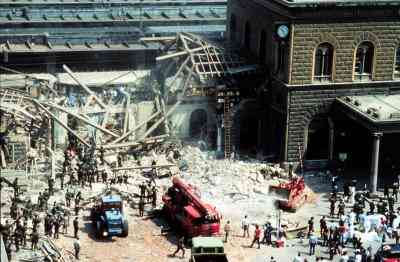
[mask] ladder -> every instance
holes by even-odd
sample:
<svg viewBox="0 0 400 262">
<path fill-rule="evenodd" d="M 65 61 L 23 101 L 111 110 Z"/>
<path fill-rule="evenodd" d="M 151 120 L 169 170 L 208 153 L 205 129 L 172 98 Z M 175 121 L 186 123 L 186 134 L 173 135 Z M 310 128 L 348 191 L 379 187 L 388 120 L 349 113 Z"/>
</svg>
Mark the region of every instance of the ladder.
<svg viewBox="0 0 400 262">
<path fill-rule="evenodd" d="M 223 118 L 224 124 L 224 131 L 225 129 L 224 138 L 224 142 L 225 140 L 224 147 L 224 152 L 225 158 L 230 158 L 231 156 L 232 145 L 231 142 L 231 132 L 232 124 L 230 103 L 230 99 L 227 97 L 225 97 L 224 100 L 224 120 Z"/>
<path fill-rule="evenodd" d="M 304 164 L 303 153 L 303 149 L 301 145 L 300 144 L 299 142 L 298 145 L 298 157 L 301 170 L 302 174 L 304 170 Z"/>
</svg>

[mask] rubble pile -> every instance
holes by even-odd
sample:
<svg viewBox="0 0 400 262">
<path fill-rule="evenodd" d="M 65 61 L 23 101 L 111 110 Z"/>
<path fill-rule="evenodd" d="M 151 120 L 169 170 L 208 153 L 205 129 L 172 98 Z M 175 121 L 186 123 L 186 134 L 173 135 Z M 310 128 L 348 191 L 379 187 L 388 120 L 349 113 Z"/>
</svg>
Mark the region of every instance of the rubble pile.
<svg viewBox="0 0 400 262">
<path fill-rule="evenodd" d="M 198 147 L 190 146 L 186 146 L 180 151 L 183 157 L 183 161 L 187 162 L 188 169 L 181 172 L 182 177 L 188 182 L 197 187 L 202 199 L 216 206 L 227 219 L 232 219 L 236 220 L 241 218 L 246 214 L 252 219 L 254 223 L 262 223 L 268 220 L 274 214 L 270 211 L 275 209 L 275 198 L 269 194 L 269 188 L 270 184 L 279 182 L 275 179 L 270 179 L 276 174 L 282 176 L 286 176 L 285 171 L 277 166 L 271 166 L 256 160 L 246 160 L 246 162 L 238 160 L 218 160 L 213 156 L 212 152 L 201 151 Z M 169 181 L 161 181 L 167 185 Z"/>
</svg>

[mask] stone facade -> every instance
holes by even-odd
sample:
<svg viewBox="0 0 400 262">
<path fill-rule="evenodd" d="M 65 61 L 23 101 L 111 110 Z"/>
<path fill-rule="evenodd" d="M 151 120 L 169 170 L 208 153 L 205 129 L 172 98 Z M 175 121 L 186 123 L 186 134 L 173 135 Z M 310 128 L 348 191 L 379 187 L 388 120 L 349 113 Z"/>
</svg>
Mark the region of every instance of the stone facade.
<svg viewBox="0 0 400 262">
<path fill-rule="evenodd" d="M 280 145 L 271 148 L 273 154 L 278 154 L 281 160 L 288 162 L 294 162 L 299 160 L 299 145 L 304 154 L 307 146 L 307 133 L 310 123 L 317 114 L 329 115 L 336 98 L 351 95 L 392 94 L 400 94 L 400 81 L 394 78 L 394 67 L 396 50 L 400 44 L 400 33 L 399 6 L 383 6 L 355 5 L 331 6 L 327 7 L 317 4 L 308 6 L 295 3 L 286 5 L 279 0 L 270 1 L 256 0 L 247 1 L 237 0 L 231 0 L 228 6 L 228 36 L 238 44 L 245 47 L 246 30 L 250 32 L 251 45 L 247 48 L 254 56 L 259 54 L 261 33 L 264 29 L 267 35 L 266 48 L 267 57 L 265 63 L 270 71 L 272 80 L 269 87 L 270 99 L 269 114 L 264 117 L 270 122 L 269 129 L 278 129 L 283 137 L 278 139 L 276 130 L 266 130 L 265 135 L 269 137 L 271 145 L 277 140 L 282 141 Z M 322 43 L 330 43 L 334 50 L 333 59 L 332 81 L 325 83 L 313 82 L 315 49 Z M 374 47 L 372 78 L 370 81 L 360 82 L 353 80 L 354 63 L 357 48 L 364 40 L 372 43 Z M 278 24 L 287 24 L 290 29 L 289 38 L 284 41 L 278 41 L 274 32 Z M 279 64 L 278 46 L 281 44 L 282 60 Z M 251 30 L 247 29 L 246 24 L 250 25 Z M 232 17 L 236 20 L 232 24 Z"/>
<path fill-rule="evenodd" d="M 293 27 L 293 38 L 292 43 L 293 47 L 292 56 L 292 61 L 291 80 L 288 84 L 297 85 L 305 85 L 312 84 L 313 70 L 313 63 L 315 50 L 318 45 L 325 42 L 331 43 L 335 50 L 334 61 L 334 66 L 333 83 L 352 82 L 355 52 L 359 44 L 364 41 L 368 41 L 374 44 L 375 50 L 375 62 L 372 79 L 378 81 L 389 81 L 393 80 L 394 61 L 396 49 L 400 42 L 400 21 L 392 22 L 379 21 L 381 22 L 347 23 L 295 24 Z"/>
</svg>

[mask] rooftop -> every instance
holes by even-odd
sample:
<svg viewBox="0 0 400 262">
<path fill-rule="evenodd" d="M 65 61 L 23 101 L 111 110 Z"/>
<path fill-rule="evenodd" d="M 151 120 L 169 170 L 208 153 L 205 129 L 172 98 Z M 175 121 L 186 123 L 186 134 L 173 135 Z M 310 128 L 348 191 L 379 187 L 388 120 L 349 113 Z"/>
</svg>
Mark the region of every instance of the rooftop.
<svg viewBox="0 0 400 262">
<path fill-rule="evenodd" d="M 102 43 L 92 43 L 88 42 L 76 44 L 68 41 L 63 44 L 54 44 L 49 41 L 47 43 L 39 44 L 32 43 L 28 41 L 24 43 L 15 43 L 8 41 L 4 42 L 6 43 L 0 44 L 0 48 L 3 52 L 16 53 L 36 53 L 59 52 L 69 52 L 73 51 L 75 52 L 102 51 L 123 51 L 134 50 L 157 49 L 159 45 L 150 44 L 134 43 L 130 43 L 125 41 L 121 42 L 115 42 L 105 41 Z"/>
<path fill-rule="evenodd" d="M 398 0 L 273 0 L 279 3 L 283 4 L 289 7 L 305 7 L 324 6 L 328 7 L 335 6 L 384 6 L 391 5 L 398 6 L 400 5 L 400 1 Z"/>
<path fill-rule="evenodd" d="M 400 121 L 400 95 L 367 95 L 363 96 L 348 96 L 337 99 L 340 103 L 346 106 L 359 115 L 364 118 L 374 123 L 387 122 L 395 122 Z"/>
</svg>

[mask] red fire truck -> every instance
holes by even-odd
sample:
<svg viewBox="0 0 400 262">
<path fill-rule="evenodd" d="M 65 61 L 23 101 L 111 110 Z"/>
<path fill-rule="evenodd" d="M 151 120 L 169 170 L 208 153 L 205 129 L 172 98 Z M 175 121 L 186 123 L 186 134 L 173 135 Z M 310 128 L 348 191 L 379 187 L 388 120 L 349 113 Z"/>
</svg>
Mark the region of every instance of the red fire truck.
<svg viewBox="0 0 400 262">
<path fill-rule="evenodd" d="M 172 182 L 173 184 L 163 196 L 162 199 L 164 203 L 164 207 L 163 209 L 164 213 L 171 222 L 171 225 L 175 225 L 181 229 L 187 237 L 219 235 L 221 215 L 213 205 L 203 202 L 195 192 L 194 186 L 187 184 L 178 177 L 173 177 Z"/>
</svg>

